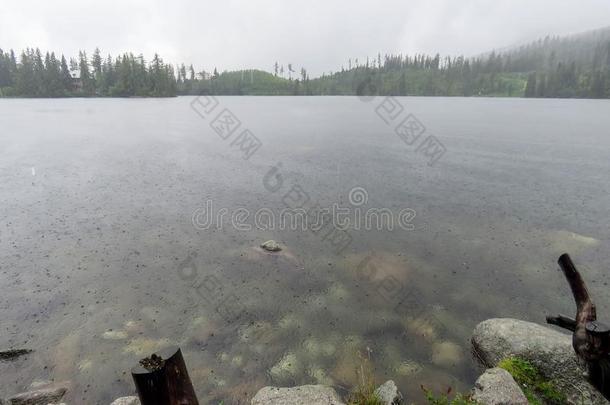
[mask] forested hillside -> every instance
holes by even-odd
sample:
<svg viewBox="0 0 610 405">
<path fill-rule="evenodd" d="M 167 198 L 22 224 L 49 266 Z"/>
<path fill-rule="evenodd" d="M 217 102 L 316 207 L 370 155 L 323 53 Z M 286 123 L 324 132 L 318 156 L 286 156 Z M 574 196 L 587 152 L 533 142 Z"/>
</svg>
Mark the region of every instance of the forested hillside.
<svg viewBox="0 0 610 405">
<path fill-rule="evenodd" d="M 276 62 L 273 74 L 260 71 L 248 71 L 193 75 L 190 79 L 179 75 L 178 91 L 182 94 L 257 94 L 280 95 L 352 95 L 363 94 L 430 96 L 488 96 L 610 98 L 610 28 L 580 34 L 566 37 L 548 37 L 520 47 L 491 53 L 474 58 L 422 55 L 378 55 L 361 62 L 356 59 L 348 61 L 347 68 L 343 67 L 340 71 L 311 79 L 304 67 L 297 72 L 289 63 L 286 69 Z"/>
<path fill-rule="evenodd" d="M 339 71 L 311 79 L 305 67 L 295 71 L 292 64 L 282 65 L 277 62 L 273 65 L 273 73 L 256 70 L 225 72 L 196 72 L 192 65 L 188 68 L 183 64 L 175 69 L 156 55 L 149 63 L 140 55 L 126 54 L 113 59 L 110 55 L 103 60 L 97 48 L 89 60 L 84 51 L 68 62 L 65 57 L 28 48 L 17 57 L 13 51 L 3 52 L 0 48 L 0 96 L 33 97 L 94 96 L 165 96 L 202 94 L 229 95 L 354 95 L 473 96 L 598 98 L 610 98 L 610 27 L 600 30 L 564 37 L 548 37 L 523 46 L 490 53 L 472 58 L 431 55 L 377 55 L 363 61 L 349 59 Z"/>
<path fill-rule="evenodd" d="M 506 71 L 529 72 L 527 85 L 524 95 L 528 97 L 561 97 L 610 98 L 610 28 L 606 28 L 581 34 L 565 37 L 546 38 L 516 49 L 501 54 Z"/>
</svg>

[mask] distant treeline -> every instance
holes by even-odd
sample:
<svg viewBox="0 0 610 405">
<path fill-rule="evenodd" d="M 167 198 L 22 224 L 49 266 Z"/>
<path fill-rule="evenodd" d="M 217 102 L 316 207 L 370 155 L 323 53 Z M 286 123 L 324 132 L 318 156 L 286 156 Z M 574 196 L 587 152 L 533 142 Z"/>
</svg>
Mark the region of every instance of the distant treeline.
<svg viewBox="0 0 610 405">
<path fill-rule="evenodd" d="M 114 59 L 109 56 L 103 61 L 97 49 L 89 61 L 84 51 L 68 63 L 62 55 L 58 60 L 53 53 L 43 56 L 39 50 L 26 49 L 17 60 L 13 51 L 5 53 L 0 50 L 0 94 L 7 96 L 51 97 L 72 96 L 164 96 L 205 94 L 220 95 L 371 95 L 552 97 L 579 98 L 610 98 L 610 28 L 573 36 L 546 38 L 521 47 L 472 58 L 423 55 L 381 55 L 361 61 L 351 60 L 339 71 L 311 79 L 306 69 L 294 70 L 292 64 L 282 65 L 276 62 L 271 73 L 259 70 L 247 70 L 219 73 L 216 68 L 212 73 L 195 71 L 194 67 L 178 66 L 175 71 L 157 55 L 148 63 L 140 56 L 129 54 Z"/>
<path fill-rule="evenodd" d="M 99 49 L 95 50 L 90 61 L 85 52 L 80 52 L 78 59 L 72 59 L 68 62 L 64 56 L 57 57 L 54 53 L 47 52 L 44 56 L 39 49 L 28 49 L 22 52 L 18 60 L 13 50 L 5 53 L 0 48 L 0 92 L 3 96 L 14 97 L 41 97 L 102 96 L 127 97 L 131 96 L 152 97 L 176 96 L 176 82 L 173 66 L 164 64 L 159 56 L 155 55 L 150 63 L 146 63 L 143 57 L 126 54 L 115 59 L 110 56 L 102 60 Z"/>
</svg>

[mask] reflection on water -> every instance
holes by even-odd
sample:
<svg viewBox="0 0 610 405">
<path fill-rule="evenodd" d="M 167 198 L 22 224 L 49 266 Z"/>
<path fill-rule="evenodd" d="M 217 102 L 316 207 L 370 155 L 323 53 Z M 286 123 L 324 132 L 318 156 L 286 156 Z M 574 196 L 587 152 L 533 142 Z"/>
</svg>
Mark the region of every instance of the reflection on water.
<svg viewBox="0 0 610 405">
<path fill-rule="evenodd" d="M 134 391 L 128 370 L 142 357 L 169 345 L 180 345 L 199 396 L 204 403 L 245 403 L 264 385 L 329 384 L 344 392 L 354 385 L 361 355 L 370 355 L 377 380 L 394 379 L 409 400 L 419 401 L 421 388 L 469 390 L 478 372 L 470 355 L 469 336 L 477 321 L 503 315 L 543 322 L 545 314 L 572 311 L 572 301 L 553 261 L 568 250 L 581 268 L 600 307 L 610 305 L 607 274 L 610 140 L 603 136 L 609 124 L 606 101 L 455 99 L 405 98 L 402 102 L 443 141 L 448 153 L 433 167 L 407 150 L 367 104 L 348 97 L 308 98 L 227 97 L 221 99 L 264 144 L 248 162 L 232 152 L 207 123 L 189 109 L 190 98 L 163 100 L 0 100 L 1 143 L 0 279 L 3 334 L 0 347 L 28 347 L 36 350 L 26 358 L 0 365 L 0 372 L 8 382 L 5 395 L 27 389 L 34 380 L 71 381 L 68 400 L 99 404 Z M 316 233 L 285 230 L 196 229 L 191 222 L 193 212 L 212 199 L 217 207 L 278 210 L 284 207 L 281 193 L 271 193 L 263 184 L 264 175 L 280 162 L 287 184 L 298 184 L 323 206 L 348 202 L 348 192 L 358 186 L 368 190 L 368 207 L 411 208 L 417 211 L 414 231 L 351 231 L 352 243 L 339 255 Z M 258 246 L 272 238 L 286 248 L 278 254 L 264 253 Z"/>
</svg>

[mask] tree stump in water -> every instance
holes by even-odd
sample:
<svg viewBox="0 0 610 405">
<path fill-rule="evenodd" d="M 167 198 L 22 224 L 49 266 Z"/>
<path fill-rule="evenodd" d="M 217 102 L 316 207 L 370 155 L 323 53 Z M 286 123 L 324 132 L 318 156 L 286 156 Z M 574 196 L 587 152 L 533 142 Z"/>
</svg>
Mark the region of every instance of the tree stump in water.
<svg viewBox="0 0 610 405">
<path fill-rule="evenodd" d="M 142 405 L 198 405 L 198 401 L 195 394 L 181 351 L 178 347 L 171 347 L 154 354 L 147 358 L 140 360 L 139 365 L 132 368 L 131 373 Z"/>
<path fill-rule="evenodd" d="M 562 315 L 554 317 L 547 316 L 546 322 L 572 331 L 572 344 L 577 356 L 585 362 L 592 382 L 606 398 L 610 399 L 610 328 L 597 320 L 596 308 L 590 297 L 585 283 L 567 252 L 559 258 L 558 263 L 571 289 L 577 307 L 575 319 Z"/>
</svg>

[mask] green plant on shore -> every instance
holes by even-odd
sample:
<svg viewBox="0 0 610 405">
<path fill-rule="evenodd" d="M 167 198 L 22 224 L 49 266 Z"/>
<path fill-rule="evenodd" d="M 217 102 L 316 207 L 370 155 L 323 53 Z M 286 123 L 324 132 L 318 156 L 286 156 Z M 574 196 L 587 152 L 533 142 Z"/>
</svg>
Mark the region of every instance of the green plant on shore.
<svg viewBox="0 0 610 405">
<path fill-rule="evenodd" d="M 426 396 L 427 403 L 431 405 L 478 405 L 478 403 L 470 398 L 471 397 L 462 394 L 458 394 L 451 400 L 448 395 L 451 390 L 449 389 L 448 393 L 440 396 L 435 396 L 432 391 L 427 389 L 422 386 L 422 390 L 425 392 Z"/>
<path fill-rule="evenodd" d="M 535 405 L 541 405 L 546 404 L 557 405 L 566 403 L 566 398 L 564 394 L 558 390 L 556 384 L 544 378 L 538 369 L 531 363 L 523 359 L 516 357 L 509 357 L 499 362 L 498 367 L 502 368 L 509 372 L 521 387 L 530 404 Z"/>
<path fill-rule="evenodd" d="M 359 352 L 359 357 L 361 358 L 361 362 L 357 372 L 358 380 L 358 385 L 348 398 L 348 405 L 383 405 L 383 403 L 379 397 L 375 394 L 376 387 L 374 379 L 373 370 L 370 359 L 370 351 L 368 351 L 368 355 L 364 358 Z"/>
</svg>

